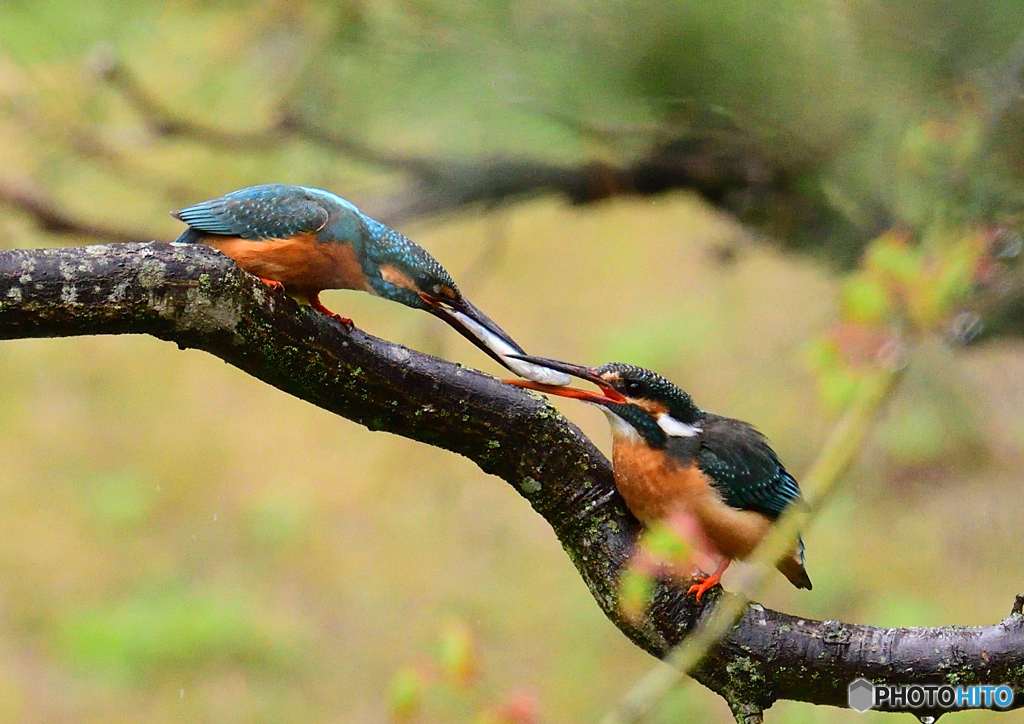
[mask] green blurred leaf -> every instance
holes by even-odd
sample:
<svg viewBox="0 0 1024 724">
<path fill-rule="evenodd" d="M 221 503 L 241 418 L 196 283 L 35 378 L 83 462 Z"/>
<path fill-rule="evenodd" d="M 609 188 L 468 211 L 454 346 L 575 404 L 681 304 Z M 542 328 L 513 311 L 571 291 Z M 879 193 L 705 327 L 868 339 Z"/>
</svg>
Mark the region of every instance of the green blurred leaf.
<svg viewBox="0 0 1024 724">
<path fill-rule="evenodd" d="M 942 306 L 947 315 L 952 306 L 958 302 L 967 298 L 971 292 L 975 281 L 975 276 L 978 260 L 978 254 L 970 247 L 974 246 L 969 242 L 965 242 L 947 254 L 935 282 L 935 291 L 936 303 Z"/>
<path fill-rule="evenodd" d="M 838 411 L 845 408 L 855 397 L 861 381 L 860 376 L 853 370 L 847 367 L 837 367 L 824 372 L 819 376 L 818 386 L 819 398 L 827 408 Z"/>
<path fill-rule="evenodd" d="M 447 623 L 442 631 L 437 650 L 437 660 L 444 677 L 449 681 L 459 686 L 466 687 L 474 682 L 478 674 L 478 662 L 476 650 L 476 643 L 471 629 L 465 622 L 454 620 Z"/>
<path fill-rule="evenodd" d="M 910 245 L 907 236 L 898 232 L 888 232 L 871 243 L 866 250 L 864 266 L 867 271 L 877 273 L 900 286 L 912 283 L 920 273 L 921 258 L 918 250 Z"/>
<path fill-rule="evenodd" d="M 806 347 L 806 358 L 809 368 L 817 373 L 823 373 L 841 364 L 840 353 L 835 340 L 829 336 L 823 336 L 816 339 Z"/>
<path fill-rule="evenodd" d="M 929 131 L 928 126 L 923 123 L 917 123 L 910 126 L 903 135 L 901 150 L 901 161 L 911 166 L 922 166 L 928 161 L 934 149 L 933 135 Z"/>
<path fill-rule="evenodd" d="M 419 709 L 424 683 L 418 671 L 410 666 L 397 671 L 392 679 L 389 689 L 389 707 L 391 718 L 397 721 L 404 721 L 413 718 Z"/>
<path fill-rule="evenodd" d="M 654 576 L 636 567 L 630 566 L 625 569 L 619 581 L 619 607 L 623 614 L 632 620 L 639 620 L 643 615 L 652 600 L 654 585 Z"/>
<path fill-rule="evenodd" d="M 659 521 L 646 529 L 641 538 L 640 547 L 661 562 L 670 564 L 675 563 L 684 563 L 688 560 L 690 553 L 690 546 L 665 521 Z"/>
<path fill-rule="evenodd" d="M 861 273 L 856 273 L 847 278 L 843 284 L 841 297 L 843 317 L 845 321 L 870 325 L 879 325 L 885 322 L 894 310 L 892 295 L 888 287 L 880 279 Z"/>
</svg>

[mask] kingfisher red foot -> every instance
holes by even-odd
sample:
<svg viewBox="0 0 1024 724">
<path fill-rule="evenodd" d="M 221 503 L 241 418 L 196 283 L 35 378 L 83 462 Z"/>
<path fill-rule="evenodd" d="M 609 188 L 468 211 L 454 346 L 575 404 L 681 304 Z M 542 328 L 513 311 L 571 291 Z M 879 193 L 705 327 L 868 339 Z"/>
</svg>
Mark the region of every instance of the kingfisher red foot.
<svg viewBox="0 0 1024 724">
<path fill-rule="evenodd" d="M 351 321 L 329 311 L 320 303 L 318 294 L 325 289 L 358 289 L 427 312 L 440 318 L 507 369 L 543 384 L 565 385 L 571 381 L 566 374 L 519 359 L 524 350 L 492 320 L 463 297 L 449 274 L 430 254 L 402 234 L 363 214 L 356 206 L 336 195 L 319 189 L 283 184 L 268 184 L 244 188 L 171 214 L 189 227 L 175 243 L 201 243 L 214 247 L 234 260 L 245 271 L 273 286 L 281 285 L 289 294 L 319 311 L 351 325 Z"/>
<path fill-rule="evenodd" d="M 310 307 L 329 317 L 334 319 L 347 326 L 352 326 L 353 324 L 351 319 L 342 316 L 328 309 L 320 302 L 318 293 L 308 298 L 308 303 Z M 262 277 L 256 277 L 273 290 L 285 290 L 284 284 L 276 280 Z"/>
<path fill-rule="evenodd" d="M 641 367 L 615 362 L 592 368 L 524 354 L 521 359 L 595 383 L 601 392 L 514 380 L 509 383 L 599 405 L 609 419 L 613 437 L 613 465 L 616 485 L 631 512 L 645 525 L 661 520 L 685 520 L 694 550 L 720 562 L 716 571 L 688 589 L 699 599 L 717 583 L 733 559 L 745 560 L 756 548 L 777 518 L 789 507 L 802 499 L 798 483 L 786 470 L 764 436 L 747 423 L 700 410 L 687 393 L 662 376 Z M 805 568 L 805 548 L 799 535 L 795 549 L 776 566 L 796 588 L 811 590 L 812 585 Z"/>
<path fill-rule="evenodd" d="M 334 319 L 347 326 L 353 326 L 352 320 L 330 310 L 323 305 L 319 299 L 319 295 L 317 294 L 309 298 L 309 303 L 310 307 Z"/>
<path fill-rule="evenodd" d="M 284 285 L 280 282 L 276 280 L 262 277 L 258 277 L 262 282 L 274 290 L 284 290 Z"/>
<path fill-rule="evenodd" d="M 695 598 L 699 602 L 705 592 L 716 585 L 719 585 L 723 574 L 730 564 L 731 560 L 727 558 L 723 558 L 721 562 L 713 573 L 702 578 L 698 577 L 695 584 L 689 587 L 687 594 L 695 594 Z"/>
</svg>

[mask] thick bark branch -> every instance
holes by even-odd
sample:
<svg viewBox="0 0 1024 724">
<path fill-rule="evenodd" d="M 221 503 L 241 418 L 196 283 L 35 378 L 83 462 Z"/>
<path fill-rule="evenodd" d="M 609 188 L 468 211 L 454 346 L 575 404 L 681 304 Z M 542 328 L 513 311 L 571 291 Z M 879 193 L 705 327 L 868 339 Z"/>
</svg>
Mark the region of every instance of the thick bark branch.
<svg viewBox="0 0 1024 724">
<path fill-rule="evenodd" d="M 615 490 L 609 462 L 580 431 L 538 397 L 484 375 L 347 328 L 266 287 L 211 248 L 153 243 L 0 252 L 0 339 L 101 334 L 143 333 L 214 354 L 271 385 L 375 430 L 385 430 L 459 453 L 513 485 L 549 523 L 606 615 L 636 644 L 659 658 L 690 633 L 706 611 L 670 582 L 660 587 L 647 619 L 638 625 L 623 617 L 615 606 L 618 570 L 626 563 L 639 528 Z M 1008 683 L 1024 705 L 1024 622 L 1019 599 L 1011 615 L 993 626 L 892 629 L 799 619 L 752 603 L 734 630 L 694 673 L 694 678 L 725 697 L 734 711 L 751 717 L 781 698 L 845 707 L 848 683 L 861 676 L 883 683 Z"/>
</svg>

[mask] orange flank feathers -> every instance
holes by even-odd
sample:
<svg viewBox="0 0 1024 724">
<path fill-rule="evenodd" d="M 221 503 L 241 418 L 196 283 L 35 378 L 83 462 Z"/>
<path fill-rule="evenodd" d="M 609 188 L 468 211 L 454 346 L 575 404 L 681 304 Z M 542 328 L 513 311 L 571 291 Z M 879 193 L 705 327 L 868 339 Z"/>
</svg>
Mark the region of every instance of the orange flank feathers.
<svg viewBox="0 0 1024 724">
<path fill-rule="evenodd" d="M 351 289 L 370 291 L 360 263 L 350 243 L 319 243 L 314 234 L 304 234 L 289 239 L 258 241 L 245 240 L 237 237 L 205 236 L 201 241 L 230 257 L 244 270 L 267 281 L 275 281 L 283 284 L 289 294 L 312 302 L 318 293 L 325 289 Z"/>
<path fill-rule="evenodd" d="M 721 557 L 725 561 L 712 582 L 702 587 L 700 594 L 716 583 L 731 559 L 745 559 L 751 554 L 771 528 L 772 521 L 762 513 L 734 508 L 726 504 L 707 476 L 695 465 L 684 467 L 674 463 L 659 452 L 637 441 L 617 437 L 613 444 L 613 463 L 617 488 L 633 515 L 646 524 L 675 517 L 684 511 L 694 524 L 691 544 L 712 557 Z M 811 584 L 795 553 L 778 563 L 777 568 L 798 588 L 811 589 Z"/>
</svg>

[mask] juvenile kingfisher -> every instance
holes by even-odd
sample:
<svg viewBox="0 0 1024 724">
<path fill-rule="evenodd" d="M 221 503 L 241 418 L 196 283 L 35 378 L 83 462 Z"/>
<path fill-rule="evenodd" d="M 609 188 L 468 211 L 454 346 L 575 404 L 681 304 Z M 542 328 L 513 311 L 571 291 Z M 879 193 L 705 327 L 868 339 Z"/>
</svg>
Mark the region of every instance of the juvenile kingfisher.
<svg viewBox="0 0 1024 724">
<path fill-rule="evenodd" d="M 747 423 L 703 411 L 695 405 L 690 395 L 662 376 L 647 369 L 623 363 L 609 363 L 595 369 L 548 359 L 519 355 L 521 359 L 592 382 L 602 389 L 600 393 L 569 387 L 552 387 L 534 382 L 509 380 L 513 384 L 599 405 L 610 421 L 613 438 L 613 463 L 616 485 L 632 514 L 646 525 L 659 520 L 681 521 L 696 550 L 720 562 L 713 574 L 701 577 L 689 590 L 699 601 L 704 592 L 718 583 L 732 560 L 748 558 L 786 508 L 801 499 L 799 486 L 777 457 L 764 436 Z M 805 568 L 804 544 L 800 537 L 792 552 L 776 566 L 797 589 L 813 588 Z"/>
<path fill-rule="evenodd" d="M 446 270 L 424 249 L 400 233 L 367 216 L 345 199 L 323 190 L 292 185 L 264 184 L 236 191 L 171 213 L 190 227 L 177 238 L 176 243 L 201 243 L 214 247 L 234 260 L 241 268 L 276 289 L 282 289 L 320 312 L 349 325 L 351 321 L 323 307 L 318 294 L 325 289 L 358 289 L 436 315 L 509 370 L 544 384 L 565 385 L 571 381 L 566 374 L 521 360 L 514 355 L 524 350 L 486 315 L 464 298 Z"/>
</svg>

